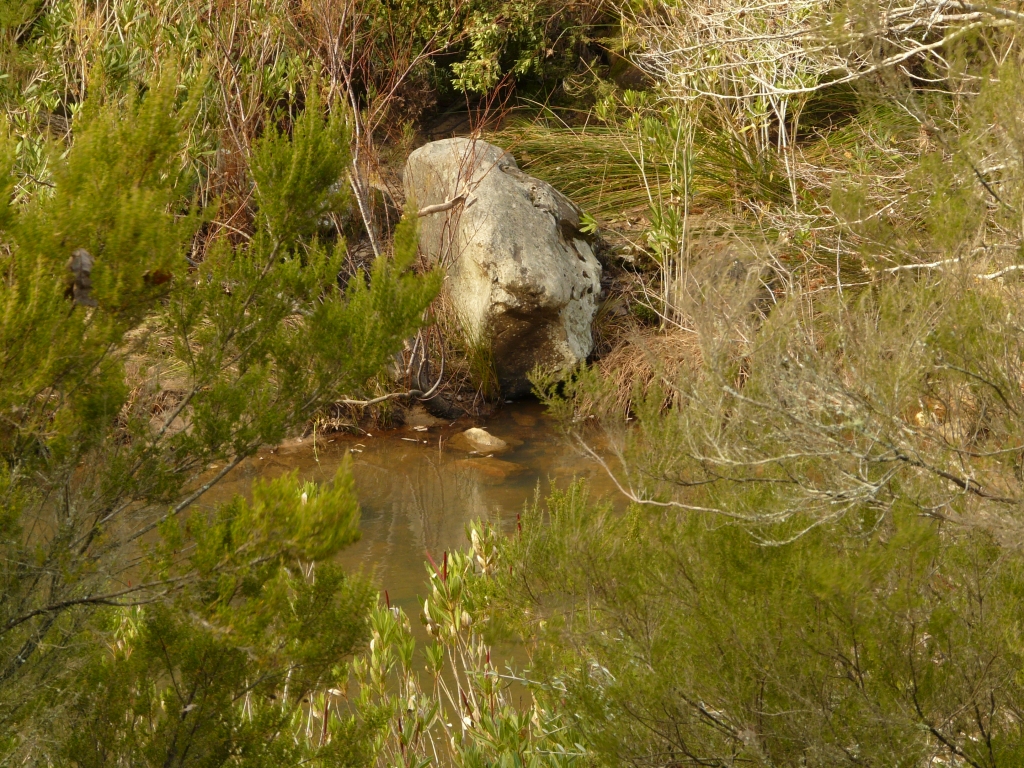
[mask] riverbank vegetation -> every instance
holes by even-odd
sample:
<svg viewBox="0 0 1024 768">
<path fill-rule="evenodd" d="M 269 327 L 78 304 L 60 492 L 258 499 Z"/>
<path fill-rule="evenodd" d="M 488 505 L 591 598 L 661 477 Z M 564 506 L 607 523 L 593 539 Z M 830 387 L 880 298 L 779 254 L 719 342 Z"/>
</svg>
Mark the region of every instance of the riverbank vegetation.
<svg viewBox="0 0 1024 768">
<path fill-rule="evenodd" d="M 1021 246 L 1024 233 L 1024 87 L 1020 9 L 1007 3 L 711 2 L 257 2 L 16 0 L 0 8 L 0 338 L 0 765 L 295 765 L 1012 766 L 1024 763 L 1024 469 Z M 594 359 L 571 373 L 536 372 L 537 391 L 574 445 L 613 477 L 630 508 L 622 514 L 577 483 L 529 506 L 512 536 L 475 526 L 467 550 L 428 564 L 422 616 L 408 617 L 330 559 L 357 535 L 358 505 L 347 468 L 323 488 L 289 478 L 255 487 L 251 498 L 196 512 L 195 501 L 249 455 L 307 428 L 393 420 L 429 386 L 411 372 L 426 359 L 449 406 L 478 414 L 501 403 L 486 351 L 466 342 L 446 312 L 441 276 L 416 257 L 415 211 L 405 213 L 397 171 L 409 150 L 458 113 L 465 129 L 510 149 L 524 168 L 579 202 L 605 268 Z M 529 668 L 509 669 L 491 650 L 509 639 L 527 648 Z M 423 622 L 431 641 L 418 649 L 409 620 Z"/>
</svg>

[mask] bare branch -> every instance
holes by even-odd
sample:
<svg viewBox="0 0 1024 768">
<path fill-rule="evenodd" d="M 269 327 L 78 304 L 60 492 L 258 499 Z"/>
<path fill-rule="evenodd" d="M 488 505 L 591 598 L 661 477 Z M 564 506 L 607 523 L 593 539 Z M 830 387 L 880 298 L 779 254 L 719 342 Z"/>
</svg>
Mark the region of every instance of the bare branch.
<svg viewBox="0 0 1024 768">
<path fill-rule="evenodd" d="M 417 213 L 418 218 L 450 210 L 466 200 L 466 193 L 464 192 L 443 203 L 427 206 L 420 209 Z"/>
</svg>

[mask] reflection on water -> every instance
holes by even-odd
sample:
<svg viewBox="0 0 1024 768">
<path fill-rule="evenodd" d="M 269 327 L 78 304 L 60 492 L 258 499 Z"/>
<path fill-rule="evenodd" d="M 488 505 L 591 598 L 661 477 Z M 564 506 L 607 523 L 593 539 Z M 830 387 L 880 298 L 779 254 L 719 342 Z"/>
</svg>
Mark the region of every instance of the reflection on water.
<svg viewBox="0 0 1024 768">
<path fill-rule="evenodd" d="M 246 493 L 255 477 L 274 477 L 297 468 L 301 479 L 319 482 L 331 480 L 345 452 L 353 451 L 354 473 L 362 511 L 361 540 L 344 551 L 339 558 L 351 569 L 370 573 L 381 591 L 387 590 L 392 601 L 415 617 L 416 597 L 425 593 L 426 574 L 423 566 L 428 552 L 437 562 L 445 550 L 467 546 L 465 524 L 479 518 L 510 532 L 525 503 L 531 501 L 538 486 L 545 495 L 552 484 L 563 486 L 574 477 L 590 477 L 597 495 L 612 492 L 607 478 L 593 463 L 582 458 L 557 434 L 538 403 L 515 404 L 485 422 L 460 421 L 451 425 L 424 417 L 417 426 L 359 437 L 334 435 L 312 439 L 290 441 L 243 464 L 203 500 L 210 505 L 238 493 Z M 510 444 L 510 449 L 489 459 L 445 446 L 449 438 L 471 426 L 480 426 Z"/>
</svg>

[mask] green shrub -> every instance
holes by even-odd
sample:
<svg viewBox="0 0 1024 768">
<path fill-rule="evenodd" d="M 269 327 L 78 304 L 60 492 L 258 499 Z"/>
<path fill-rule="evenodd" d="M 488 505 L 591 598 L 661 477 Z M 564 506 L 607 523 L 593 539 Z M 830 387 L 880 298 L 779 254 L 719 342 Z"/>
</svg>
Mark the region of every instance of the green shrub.
<svg viewBox="0 0 1024 768">
<path fill-rule="evenodd" d="M 1024 756 L 1021 620 L 1024 559 L 984 531 L 950 528 L 906 505 L 883 519 L 868 514 L 818 528 L 785 547 L 764 547 L 743 528 L 713 515 L 688 515 L 633 506 L 624 516 L 590 500 L 580 482 L 524 514 L 521 532 L 501 546 L 490 594 L 495 617 L 518 631 L 532 651 L 534 678 L 543 700 L 571 718 L 603 765 L 916 766 L 935 759 L 968 766 L 1017 765 Z"/>
<path fill-rule="evenodd" d="M 5 135 L 0 296 L 0 595 L 0 730 L 5 758 L 47 763 L 62 754 L 74 764 L 107 764 L 114 759 L 178 765 L 217 765 L 243 757 L 253 763 L 302 752 L 291 728 L 303 712 L 302 699 L 344 677 L 343 660 L 362 640 L 371 592 L 324 565 L 312 581 L 313 562 L 329 558 L 357 535 L 358 508 L 350 475 L 344 465 L 330 489 L 301 491 L 294 477 L 256 488 L 252 504 L 237 500 L 208 513 L 196 506 L 205 492 L 263 445 L 278 443 L 320 408 L 361 387 L 418 327 L 440 284 L 439 273 L 414 276 L 415 223 L 400 225 L 394 251 L 338 288 L 344 245 L 324 246 L 314 236 L 319 218 L 345 203 L 336 186 L 349 160 L 349 135 L 340 109 L 329 119 L 313 94 L 288 135 L 270 130 L 253 145 L 252 178 L 258 213 L 251 238 L 214 238 L 200 264 L 190 260 L 197 234 L 210 215 L 197 201 L 196 182 L 180 155 L 197 108 L 194 99 L 181 103 L 173 72 L 128 107 L 89 102 L 82 107 L 74 143 L 66 153 L 53 146 L 46 157 L 54 188 L 12 205 L 15 153 Z"/>
</svg>

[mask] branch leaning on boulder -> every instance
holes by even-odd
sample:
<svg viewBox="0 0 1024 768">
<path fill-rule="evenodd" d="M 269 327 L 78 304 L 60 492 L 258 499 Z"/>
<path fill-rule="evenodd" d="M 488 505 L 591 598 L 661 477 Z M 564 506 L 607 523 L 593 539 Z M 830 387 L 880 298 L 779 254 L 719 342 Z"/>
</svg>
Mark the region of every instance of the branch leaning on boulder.
<svg viewBox="0 0 1024 768">
<path fill-rule="evenodd" d="M 417 217 L 421 218 L 425 216 L 450 210 L 457 206 L 459 203 L 464 202 L 466 209 L 475 203 L 476 197 L 468 196 L 466 192 L 460 194 L 443 203 L 427 206 L 421 209 L 417 213 Z"/>
</svg>

